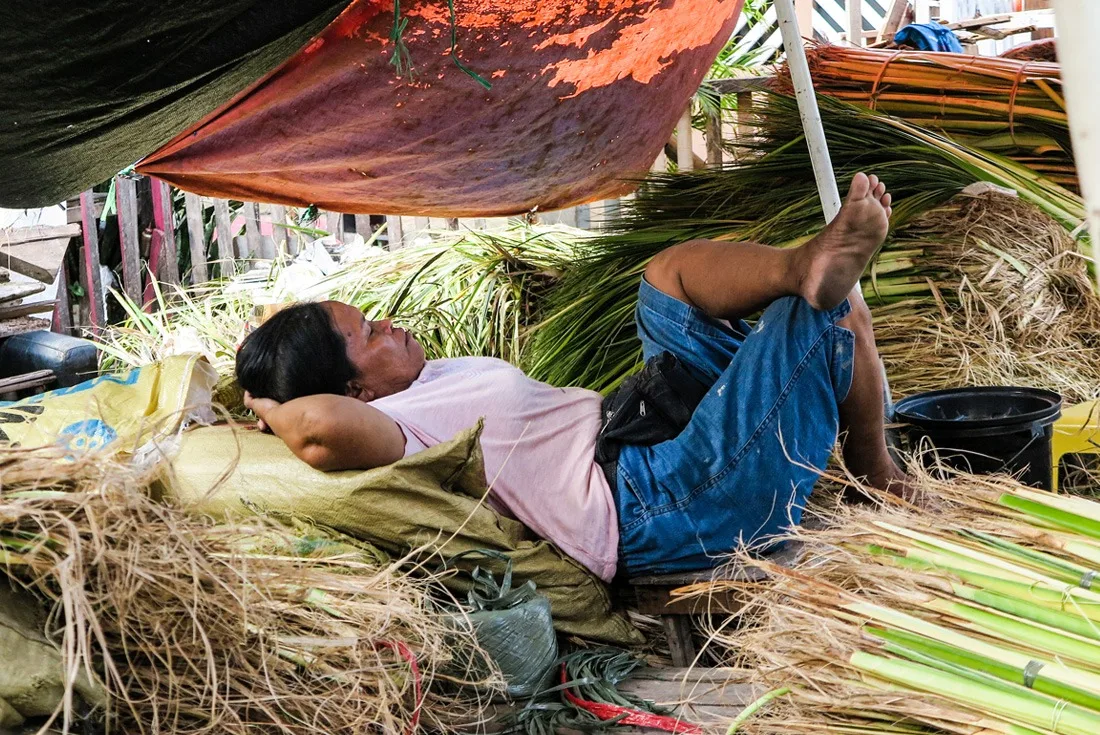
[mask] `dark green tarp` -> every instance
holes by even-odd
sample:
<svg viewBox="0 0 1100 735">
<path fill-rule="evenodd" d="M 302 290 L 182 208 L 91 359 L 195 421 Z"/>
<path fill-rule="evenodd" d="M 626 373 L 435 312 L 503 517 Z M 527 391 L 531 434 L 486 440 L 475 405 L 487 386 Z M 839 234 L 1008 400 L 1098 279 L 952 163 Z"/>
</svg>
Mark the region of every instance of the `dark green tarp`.
<svg viewBox="0 0 1100 735">
<path fill-rule="evenodd" d="M 189 0 L 185 2 L 151 2 L 147 0 L 74 1 L 8 0 L 0 5 L 0 206 L 12 208 L 47 206 L 101 182 L 154 150 L 292 56 L 341 11 L 349 0 Z"/>
</svg>

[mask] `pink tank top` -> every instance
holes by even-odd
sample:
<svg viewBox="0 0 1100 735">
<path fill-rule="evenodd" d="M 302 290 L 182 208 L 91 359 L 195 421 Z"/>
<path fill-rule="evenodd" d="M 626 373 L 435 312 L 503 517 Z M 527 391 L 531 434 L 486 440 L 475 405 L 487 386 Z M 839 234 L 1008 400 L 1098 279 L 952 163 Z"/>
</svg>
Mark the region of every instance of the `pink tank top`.
<svg viewBox="0 0 1100 735">
<path fill-rule="evenodd" d="M 617 515 L 607 481 L 594 459 L 596 438 L 600 427 L 601 395 L 581 388 L 557 388 L 527 377 L 520 369 L 496 358 L 469 357 L 428 361 L 418 379 L 407 390 L 369 403 L 395 420 L 406 435 L 405 456 L 447 440 L 484 418 L 481 442 L 490 489 L 489 502 L 493 508 L 522 522 L 539 536 L 550 541 L 605 581 L 614 577 L 617 562 L 618 530 Z"/>
</svg>

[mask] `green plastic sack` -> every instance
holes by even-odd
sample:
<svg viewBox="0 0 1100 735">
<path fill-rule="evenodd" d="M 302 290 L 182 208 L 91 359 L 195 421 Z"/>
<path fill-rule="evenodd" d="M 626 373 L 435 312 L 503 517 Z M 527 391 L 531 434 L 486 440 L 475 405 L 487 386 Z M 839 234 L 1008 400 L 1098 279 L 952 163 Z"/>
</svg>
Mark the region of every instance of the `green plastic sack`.
<svg viewBox="0 0 1100 735">
<path fill-rule="evenodd" d="M 49 716 L 61 707 L 65 692 L 65 675 L 59 648 L 44 636 L 45 616 L 38 602 L 26 592 L 12 589 L 6 581 L 0 580 L 0 730 L 17 727 L 22 724 L 25 718 Z M 82 673 L 75 679 L 74 690 L 90 705 L 103 707 L 106 702 L 105 694 L 98 684 Z"/>
<path fill-rule="evenodd" d="M 459 432 L 454 438 L 385 467 L 365 471 L 321 472 L 298 460 L 278 437 L 220 425 L 195 429 L 182 435 L 180 450 L 167 469 L 162 491 L 187 510 L 219 518 L 238 518 L 256 513 L 290 516 L 370 543 L 398 558 L 416 550 L 418 560 L 434 566 L 440 561 L 470 550 L 489 549 L 500 552 L 513 562 L 514 578 L 520 582 L 531 580 L 551 604 L 555 628 L 560 632 L 615 645 L 636 646 L 645 640 L 627 619 L 613 610 L 606 585 L 548 541 L 535 538 L 521 523 L 492 511 L 482 500 L 487 488 L 479 442 L 480 426 Z M 445 582 L 455 593 L 464 594 L 472 587 L 468 576 L 451 576 Z M 496 559 L 487 559 L 483 565 L 502 575 L 505 564 Z"/>
<path fill-rule="evenodd" d="M 487 550 L 472 550 L 452 559 L 447 565 L 453 566 L 460 558 L 475 555 L 498 559 L 506 565 L 502 582 L 498 584 L 492 572 L 477 565 L 471 573 L 472 586 L 467 595 L 468 611 L 464 619 L 471 624 L 480 647 L 500 672 L 504 679 L 508 696 L 515 699 L 530 697 L 542 689 L 558 656 L 557 638 L 553 626 L 550 601 L 537 593 L 535 584 L 529 580 L 514 588 L 512 582 L 512 562 L 505 555 Z"/>
</svg>

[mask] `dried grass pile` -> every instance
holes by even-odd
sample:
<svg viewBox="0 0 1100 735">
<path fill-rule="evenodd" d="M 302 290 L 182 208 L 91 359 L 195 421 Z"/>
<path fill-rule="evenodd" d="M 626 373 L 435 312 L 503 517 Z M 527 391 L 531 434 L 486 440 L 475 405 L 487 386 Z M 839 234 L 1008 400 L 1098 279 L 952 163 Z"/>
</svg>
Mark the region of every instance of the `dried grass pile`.
<svg viewBox="0 0 1100 735">
<path fill-rule="evenodd" d="M 756 583 L 715 582 L 685 591 L 705 595 L 721 584 L 742 590 L 751 600 L 743 612 L 712 633 L 711 645 L 723 651 L 730 663 L 755 672 L 752 682 L 775 696 L 737 731 L 753 735 L 870 734 L 1039 735 L 1100 733 L 1100 594 L 1091 587 L 1100 567 L 1100 503 L 1027 489 L 1007 477 L 960 476 L 944 480 L 920 473 L 921 509 L 883 496 L 878 505 L 817 507 L 821 530 L 798 529 L 792 538 L 805 546 L 801 562 L 791 568 L 762 564 L 770 578 Z"/>
<path fill-rule="evenodd" d="M 876 304 L 876 278 L 866 279 L 863 287 L 874 312 L 877 341 L 896 395 L 904 395 L 950 387 L 972 385 L 1024 385 L 1056 390 L 1070 403 L 1100 396 L 1100 306 L 1085 261 L 1062 226 L 1031 204 L 1003 194 L 987 193 L 976 196 L 961 196 L 914 219 L 883 253 L 908 252 L 911 280 L 924 281 L 923 294 L 900 302 Z"/>
<path fill-rule="evenodd" d="M 9 577 L 52 608 L 49 631 L 60 647 L 67 672 L 92 671 L 108 693 L 108 709 L 93 716 L 110 733 L 406 733 L 421 727 L 448 732 L 459 719 L 478 720 L 477 698 L 453 685 L 469 675 L 455 661 L 472 659 L 477 647 L 471 632 L 456 629 L 431 596 L 430 579 L 410 577 L 351 544 L 334 542 L 319 531 L 308 537 L 263 518 L 238 526 L 212 524 L 150 499 L 151 474 L 99 454 L 65 459 L 60 451 L 5 449 L 0 456 L 0 547 Z M 70 697 L 60 716 L 68 726 L 79 713 Z"/>
</svg>

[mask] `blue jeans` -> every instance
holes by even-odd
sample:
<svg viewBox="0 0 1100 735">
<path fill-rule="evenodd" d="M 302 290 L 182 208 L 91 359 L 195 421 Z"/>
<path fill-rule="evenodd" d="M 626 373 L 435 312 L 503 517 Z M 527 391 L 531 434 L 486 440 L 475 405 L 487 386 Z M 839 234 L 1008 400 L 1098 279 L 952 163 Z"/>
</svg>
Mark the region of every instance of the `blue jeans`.
<svg viewBox="0 0 1100 735">
<path fill-rule="evenodd" d="M 851 311 L 846 301 L 830 312 L 817 311 L 801 298 L 784 297 L 769 305 L 754 328 L 742 321 L 730 327 L 642 281 L 636 313 L 637 326 L 646 359 L 666 350 L 674 354 L 711 387 L 678 437 L 652 446 L 625 446 L 619 456 L 617 499 L 620 529 L 620 566 L 630 577 L 712 567 L 738 545 L 766 546 L 768 539 L 799 523 L 804 505 L 835 444 L 839 427 L 839 406 L 849 391 L 853 377 L 854 334 L 836 323 Z"/>
</svg>

